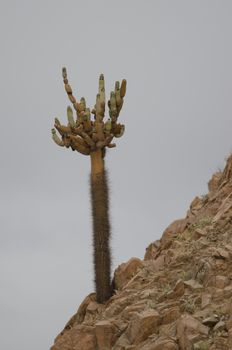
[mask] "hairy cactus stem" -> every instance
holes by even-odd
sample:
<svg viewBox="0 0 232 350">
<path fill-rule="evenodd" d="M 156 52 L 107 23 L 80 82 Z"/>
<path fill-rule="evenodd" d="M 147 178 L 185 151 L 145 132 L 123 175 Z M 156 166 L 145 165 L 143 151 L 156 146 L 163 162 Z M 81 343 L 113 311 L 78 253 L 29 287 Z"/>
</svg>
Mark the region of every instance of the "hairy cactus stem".
<svg viewBox="0 0 232 350">
<path fill-rule="evenodd" d="M 95 283 L 97 302 L 103 303 L 109 299 L 112 295 L 111 280 L 111 256 L 109 243 L 110 237 L 109 205 L 107 176 L 104 167 L 104 161 L 102 152 L 102 148 L 90 153 L 91 161 L 91 196 L 93 224 L 93 235 L 94 257 Z"/>
</svg>

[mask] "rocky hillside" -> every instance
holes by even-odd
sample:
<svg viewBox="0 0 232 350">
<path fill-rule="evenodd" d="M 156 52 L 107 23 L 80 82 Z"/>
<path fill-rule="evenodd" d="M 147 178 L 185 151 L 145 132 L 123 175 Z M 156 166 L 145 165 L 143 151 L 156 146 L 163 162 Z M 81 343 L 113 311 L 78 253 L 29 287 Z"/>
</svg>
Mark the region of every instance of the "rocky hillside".
<svg viewBox="0 0 232 350">
<path fill-rule="evenodd" d="M 146 250 L 144 261 L 133 257 L 126 263 L 121 264 L 116 270 L 114 276 L 116 289 L 115 294 L 107 303 L 103 305 L 96 303 L 94 293 L 87 296 L 80 306 L 76 314 L 72 317 L 63 330 L 57 337 L 51 350 L 166 350 L 227 350 L 232 349 L 232 203 L 232 155 L 227 161 L 224 171 L 214 174 L 208 185 L 209 193 L 201 198 L 197 197 L 193 200 L 185 218 L 174 222 L 165 230 L 161 238 L 150 244 Z"/>
</svg>

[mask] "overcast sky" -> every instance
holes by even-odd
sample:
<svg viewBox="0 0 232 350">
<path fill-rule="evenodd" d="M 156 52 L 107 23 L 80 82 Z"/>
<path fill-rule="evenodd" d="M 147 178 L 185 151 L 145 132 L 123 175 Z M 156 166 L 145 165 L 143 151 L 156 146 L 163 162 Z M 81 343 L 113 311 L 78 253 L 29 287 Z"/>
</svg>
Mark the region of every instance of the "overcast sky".
<svg viewBox="0 0 232 350">
<path fill-rule="evenodd" d="M 60 148 L 52 142 L 50 135 L 55 115 L 66 123 L 66 109 L 69 102 L 63 87 L 61 68 L 65 65 L 76 97 L 85 96 L 90 107 L 94 106 L 99 74 L 104 72 L 108 97 L 116 80 L 128 79 L 128 89 L 120 119 L 126 126 L 125 136 L 117 140 L 117 148 L 109 150 L 106 160 L 110 178 L 111 200 L 113 267 L 135 256 L 143 258 L 146 246 L 160 237 L 164 229 L 175 219 L 184 217 L 192 198 L 207 193 L 207 183 L 213 173 L 224 166 L 224 159 L 232 150 L 232 110 L 231 106 L 232 74 L 231 64 L 232 4 L 231 0 L 170 0 L 64 1 L 0 0 L 0 29 L 1 55 L 0 76 L 1 160 L 0 187 L 1 191 L 0 276 L 0 348 L 4 350 L 34 350 L 49 349 L 54 338 L 74 313 L 85 296 L 93 290 L 92 250 L 89 184 L 90 159 L 68 149 Z"/>
</svg>

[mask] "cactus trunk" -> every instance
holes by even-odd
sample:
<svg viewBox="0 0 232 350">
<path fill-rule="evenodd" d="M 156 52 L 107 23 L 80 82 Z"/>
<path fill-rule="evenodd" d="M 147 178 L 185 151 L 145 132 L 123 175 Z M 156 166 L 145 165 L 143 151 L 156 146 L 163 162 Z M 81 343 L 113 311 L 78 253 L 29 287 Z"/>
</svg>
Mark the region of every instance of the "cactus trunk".
<svg viewBox="0 0 232 350">
<path fill-rule="evenodd" d="M 92 207 L 93 229 L 93 240 L 94 258 L 95 280 L 95 287 L 97 300 L 99 303 L 103 303 L 110 298 L 112 294 L 111 285 L 111 268 L 110 237 L 109 205 L 109 197 L 107 175 L 104 166 L 104 161 L 101 148 L 100 149 L 90 153 L 91 159 L 91 177 L 90 181 L 91 185 L 91 199 Z"/>
</svg>

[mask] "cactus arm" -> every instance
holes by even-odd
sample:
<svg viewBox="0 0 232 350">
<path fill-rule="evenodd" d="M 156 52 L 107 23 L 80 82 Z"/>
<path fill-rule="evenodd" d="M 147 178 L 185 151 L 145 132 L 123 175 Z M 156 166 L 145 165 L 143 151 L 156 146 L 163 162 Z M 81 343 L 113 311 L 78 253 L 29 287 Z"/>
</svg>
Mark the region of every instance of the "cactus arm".
<svg viewBox="0 0 232 350">
<path fill-rule="evenodd" d="M 69 126 L 65 126 L 58 124 L 55 123 L 54 126 L 58 131 L 61 135 L 62 136 L 65 134 L 70 134 L 71 132 L 71 128 Z"/>
<path fill-rule="evenodd" d="M 92 131 L 92 126 L 91 119 L 90 115 L 91 117 L 90 109 L 88 108 L 86 108 L 85 113 L 83 119 L 84 119 L 83 122 L 84 131 L 87 132 L 87 133 Z"/>
<path fill-rule="evenodd" d="M 119 113 L 122 107 L 123 103 L 123 99 L 121 98 L 120 89 L 120 83 L 117 81 L 116 80 L 115 87 L 115 93 L 116 103 L 118 115 L 119 115 Z"/>
<path fill-rule="evenodd" d="M 100 103 L 102 119 L 104 118 L 105 108 L 105 85 L 104 76 L 102 73 L 99 78 L 99 88 L 98 92 L 100 97 Z"/>
<path fill-rule="evenodd" d="M 111 122 L 116 122 L 117 118 L 117 112 L 116 101 L 115 92 L 112 91 L 110 95 L 110 99 L 109 103 L 110 107 L 109 111 L 111 120 L 113 121 Z"/>
<path fill-rule="evenodd" d="M 127 83 L 128 82 L 124 79 L 123 79 L 121 84 L 120 91 L 121 98 L 124 98 L 126 93 Z"/>
<path fill-rule="evenodd" d="M 115 143 L 111 143 L 107 145 L 108 148 L 112 148 L 116 147 L 116 144 Z"/>
<path fill-rule="evenodd" d="M 88 145 L 82 137 L 78 135 L 77 136 L 71 135 L 70 136 L 71 141 L 77 144 L 79 144 L 87 148 L 88 148 Z"/>
<path fill-rule="evenodd" d="M 79 106 L 80 104 L 80 109 L 81 111 L 85 111 L 86 109 L 86 102 L 84 97 L 81 97 L 80 103 Z"/>
<path fill-rule="evenodd" d="M 55 124 L 60 125 L 61 125 L 61 124 L 58 118 L 55 118 Z"/>
<path fill-rule="evenodd" d="M 69 105 L 67 108 L 67 117 L 70 127 L 75 127 L 76 124 L 75 123 L 73 116 L 73 112 L 71 107 Z"/>
<path fill-rule="evenodd" d="M 121 87 L 119 81 L 116 81 L 115 84 L 115 88 L 114 92 L 111 92 L 110 100 L 108 101 L 109 113 L 111 119 L 113 123 L 116 123 L 118 117 L 124 102 L 123 99 L 126 93 L 126 87 L 127 83 L 125 79 L 123 79 L 121 85 Z"/>
<path fill-rule="evenodd" d="M 125 126 L 120 124 L 120 132 L 116 134 L 113 135 L 117 138 L 121 138 L 119 137 L 123 136 L 125 130 Z"/>
<path fill-rule="evenodd" d="M 62 70 L 62 75 L 65 88 L 65 90 L 71 103 L 73 104 L 73 107 L 77 102 L 75 97 L 74 97 L 72 93 L 72 89 L 70 85 L 69 84 L 67 76 L 67 71 L 65 67 L 63 67 Z"/>
<path fill-rule="evenodd" d="M 80 105 L 77 101 L 75 97 L 74 95 L 73 97 L 72 89 L 68 81 L 67 75 L 67 71 L 65 67 L 63 67 L 62 70 L 62 75 L 65 89 L 69 99 L 71 103 L 72 103 L 77 115 L 77 119 L 79 119 L 79 115 L 81 111 L 80 109 Z"/>
<path fill-rule="evenodd" d="M 95 106 L 96 116 L 96 121 L 98 122 L 102 122 L 102 121 L 104 117 L 104 109 L 102 103 L 101 105 L 101 100 L 99 92 L 96 96 L 96 102 Z"/>
<path fill-rule="evenodd" d="M 90 146 L 91 150 L 93 150 L 97 147 L 95 147 L 95 143 L 94 142 L 88 134 L 83 131 L 82 130 L 81 135 L 87 144 Z"/>
<path fill-rule="evenodd" d="M 70 144 L 72 148 L 73 149 L 74 149 L 80 153 L 84 155 L 89 155 L 90 153 L 90 149 L 86 144 L 84 145 L 82 141 L 83 141 L 80 137 L 72 136 L 70 139 L 71 143 Z"/>
<path fill-rule="evenodd" d="M 56 130 L 54 129 L 51 130 L 52 134 L 52 138 L 55 143 L 60 146 L 63 147 L 65 146 L 64 142 L 62 141 L 56 133 Z"/>
</svg>

